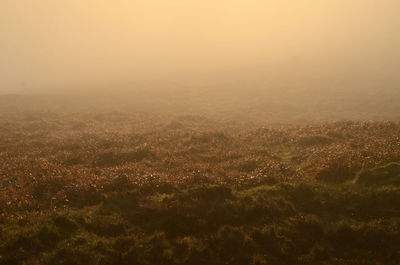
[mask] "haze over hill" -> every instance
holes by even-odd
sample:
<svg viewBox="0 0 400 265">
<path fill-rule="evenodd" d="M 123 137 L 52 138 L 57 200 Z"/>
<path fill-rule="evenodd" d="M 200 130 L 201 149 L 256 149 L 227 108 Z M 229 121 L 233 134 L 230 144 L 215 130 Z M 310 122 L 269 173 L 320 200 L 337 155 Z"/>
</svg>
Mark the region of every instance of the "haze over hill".
<svg viewBox="0 0 400 265">
<path fill-rule="evenodd" d="M 400 265 L 400 29 L 400 0 L 34 0 L 0 0 L 0 264 L 61 265 L 132 265 L 172 264 L 181 265 L 287 265 Z"/>
</svg>

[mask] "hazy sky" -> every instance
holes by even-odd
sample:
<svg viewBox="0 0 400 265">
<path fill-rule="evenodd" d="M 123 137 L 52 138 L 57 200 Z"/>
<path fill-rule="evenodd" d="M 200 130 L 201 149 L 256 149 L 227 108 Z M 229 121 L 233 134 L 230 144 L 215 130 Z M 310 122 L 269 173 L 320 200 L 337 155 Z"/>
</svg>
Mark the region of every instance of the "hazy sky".
<svg viewBox="0 0 400 265">
<path fill-rule="evenodd" d="M 248 76 L 260 80 L 287 76 L 287 80 L 302 79 L 351 80 L 355 83 L 381 82 L 394 85 L 400 68 L 400 0 L 195 0 L 4 0 L 0 0 L 0 91 L 47 89 L 52 91 L 108 86 L 112 84 L 133 84 L 142 80 L 198 80 L 207 75 L 229 79 L 229 74 Z"/>
</svg>

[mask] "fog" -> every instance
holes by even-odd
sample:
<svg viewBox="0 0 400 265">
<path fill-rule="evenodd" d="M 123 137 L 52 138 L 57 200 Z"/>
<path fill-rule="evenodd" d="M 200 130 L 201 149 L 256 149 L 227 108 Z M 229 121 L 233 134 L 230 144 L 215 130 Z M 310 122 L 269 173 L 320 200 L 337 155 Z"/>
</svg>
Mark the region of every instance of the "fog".
<svg viewBox="0 0 400 265">
<path fill-rule="evenodd" d="M 139 90 L 170 91 L 174 89 L 193 91 L 237 91 L 251 96 L 251 91 L 261 91 L 269 95 L 284 91 L 311 91 L 315 94 L 365 93 L 396 92 L 400 83 L 398 72 L 400 68 L 400 18 L 398 14 L 400 2 L 396 0 L 318 0 L 291 1 L 287 0 L 222 0 L 218 1 L 170 0 L 137 0 L 133 1 L 77 0 L 61 1 L 39 0 L 1 0 L 0 6 L 0 93 L 68 93 L 101 91 L 112 94 L 116 91 L 135 92 Z"/>
</svg>

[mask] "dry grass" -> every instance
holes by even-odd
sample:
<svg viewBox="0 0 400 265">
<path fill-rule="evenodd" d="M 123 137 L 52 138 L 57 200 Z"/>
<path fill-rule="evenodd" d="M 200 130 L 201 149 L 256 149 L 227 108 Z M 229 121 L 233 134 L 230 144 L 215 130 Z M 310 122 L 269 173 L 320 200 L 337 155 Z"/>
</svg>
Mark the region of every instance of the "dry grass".
<svg viewBox="0 0 400 265">
<path fill-rule="evenodd" d="M 58 264 L 323 264 L 391 264 L 400 246 L 394 237 L 399 235 L 397 179 L 388 181 L 396 186 L 370 189 L 367 185 L 354 184 L 355 177 L 371 168 L 400 160 L 400 122 L 337 122 L 299 126 L 268 126 L 213 119 L 201 116 L 170 116 L 113 112 L 109 113 L 59 113 L 4 114 L 0 120 L 0 228 L 5 240 L 0 246 L 0 264 L 56 264 L 54 260 L 61 260 Z M 364 257 L 359 263 L 351 248 L 359 248 Z M 348 250 L 339 242 L 348 242 Z M 371 255 L 372 248 L 380 255 Z M 377 239 L 382 245 L 374 245 Z"/>
</svg>

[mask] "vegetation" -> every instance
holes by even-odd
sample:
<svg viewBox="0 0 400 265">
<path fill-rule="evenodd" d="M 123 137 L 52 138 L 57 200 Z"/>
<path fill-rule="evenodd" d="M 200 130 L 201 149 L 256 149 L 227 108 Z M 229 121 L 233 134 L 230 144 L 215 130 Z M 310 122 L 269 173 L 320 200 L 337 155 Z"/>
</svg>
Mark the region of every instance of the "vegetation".
<svg viewBox="0 0 400 265">
<path fill-rule="evenodd" d="M 113 112 L 103 113 L 24 112 L 1 115 L 0 123 L 0 264 L 265 264 L 375 264 L 399 264 L 400 254 L 400 122 L 360 122 L 348 121 L 298 126 L 266 126 L 262 124 L 213 119 L 202 116 L 170 116 Z"/>
</svg>

